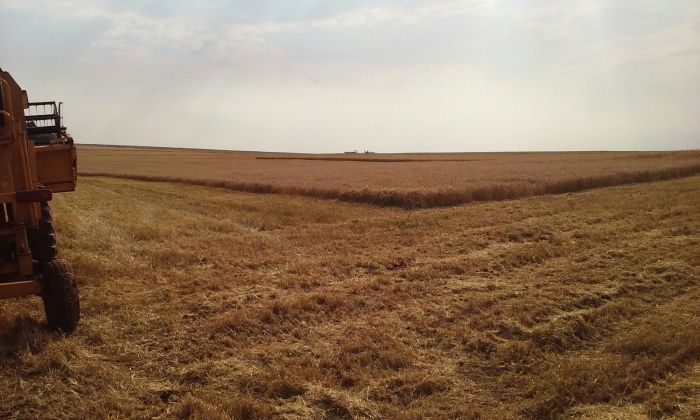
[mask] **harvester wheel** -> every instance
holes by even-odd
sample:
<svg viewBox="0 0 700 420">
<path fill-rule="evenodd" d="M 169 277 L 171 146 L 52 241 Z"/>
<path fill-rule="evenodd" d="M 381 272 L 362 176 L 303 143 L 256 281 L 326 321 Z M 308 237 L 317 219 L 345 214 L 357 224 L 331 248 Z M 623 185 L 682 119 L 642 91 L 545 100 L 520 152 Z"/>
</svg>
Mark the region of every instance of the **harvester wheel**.
<svg viewBox="0 0 700 420">
<path fill-rule="evenodd" d="M 80 316 L 80 309 L 77 285 L 74 274 L 71 267 L 67 261 L 60 259 L 54 259 L 43 264 L 42 271 L 42 284 L 43 290 L 42 297 L 44 304 L 47 321 L 49 328 L 66 332 L 72 332 L 77 326 Z"/>
<path fill-rule="evenodd" d="M 27 229 L 28 239 L 33 258 L 41 264 L 43 264 L 57 257 L 57 251 L 55 234 L 52 221 L 52 215 L 48 202 L 41 202 L 41 217 L 36 228 Z"/>
</svg>

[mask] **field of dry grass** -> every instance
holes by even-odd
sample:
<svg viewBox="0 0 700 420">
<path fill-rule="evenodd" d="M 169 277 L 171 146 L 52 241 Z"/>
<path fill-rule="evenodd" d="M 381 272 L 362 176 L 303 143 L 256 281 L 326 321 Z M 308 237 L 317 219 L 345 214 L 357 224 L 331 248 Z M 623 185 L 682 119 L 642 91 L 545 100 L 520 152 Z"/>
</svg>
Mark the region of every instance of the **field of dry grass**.
<svg viewBox="0 0 700 420">
<path fill-rule="evenodd" d="M 168 181 L 222 187 L 239 191 L 265 193 L 279 193 L 406 208 L 426 208 L 450 206 L 476 201 L 502 200 L 541 194 L 581 191 L 590 188 L 677 178 L 700 173 L 700 151 L 670 152 L 606 152 L 516 153 L 368 154 L 329 154 L 323 155 L 218 151 L 98 146 L 82 145 L 79 149 L 81 174 L 120 176 L 135 179 Z"/>
<path fill-rule="evenodd" d="M 258 195 L 199 186 L 97 177 L 81 178 L 76 193 L 57 195 L 53 202 L 62 255 L 74 263 L 81 290 L 83 320 L 77 332 L 67 337 L 44 330 L 39 298 L 0 301 L 0 418 L 117 417 L 242 418 L 529 418 L 572 417 L 595 418 L 700 418 L 700 176 L 682 179 L 447 208 L 411 211 L 283 195 Z M 82 151 L 80 157 L 85 170 L 132 172 L 145 166 L 142 161 L 114 159 L 118 152 Z M 597 170 L 646 169 L 656 158 L 675 166 L 675 156 L 604 159 Z M 222 176 L 246 172 L 260 161 L 215 164 L 205 155 L 199 160 Z M 307 161 L 285 161 L 279 178 L 302 170 L 308 182 L 325 183 L 326 178 L 314 180 Z M 181 160 L 167 175 L 196 176 Z M 542 174 L 581 170 L 553 163 Z M 475 174 L 469 166 L 453 173 Z"/>
</svg>

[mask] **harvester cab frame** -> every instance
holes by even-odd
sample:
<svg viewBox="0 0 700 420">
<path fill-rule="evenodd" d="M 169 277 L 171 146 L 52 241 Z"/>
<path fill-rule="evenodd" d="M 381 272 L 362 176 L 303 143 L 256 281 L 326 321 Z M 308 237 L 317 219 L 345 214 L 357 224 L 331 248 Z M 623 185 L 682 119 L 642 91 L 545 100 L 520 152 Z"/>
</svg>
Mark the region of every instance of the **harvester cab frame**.
<svg viewBox="0 0 700 420">
<path fill-rule="evenodd" d="M 62 124 L 61 105 L 54 102 L 29 102 L 26 91 L 22 90 L 10 74 L 0 69 L 0 299 L 37 295 L 42 297 L 49 328 L 70 332 L 76 328 L 80 316 L 78 292 L 74 274 L 70 266 L 65 260 L 59 259 L 49 202 L 55 193 L 75 190 L 77 174 L 77 154 L 73 140 Z"/>
<path fill-rule="evenodd" d="M 45 144 L 57 139 L 67 136 L 66 128 L 62 123 L 62 102 L 46 101 L 48 102 L 29 102 L 27 110 L 25 112 L 25 118 L 27 125 L 27 134 L 30 140 L 34 141 L 34 144 Z"/>
</svg>

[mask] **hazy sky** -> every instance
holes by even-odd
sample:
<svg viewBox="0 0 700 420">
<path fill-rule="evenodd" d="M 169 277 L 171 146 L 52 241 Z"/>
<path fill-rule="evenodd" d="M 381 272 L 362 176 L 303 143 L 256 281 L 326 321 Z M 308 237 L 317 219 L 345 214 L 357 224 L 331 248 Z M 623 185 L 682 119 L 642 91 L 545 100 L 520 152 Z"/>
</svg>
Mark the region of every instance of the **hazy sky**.
<svg viewBox="0 0 700 420">
<path fill-rule="evenodd" d="M 365 0 L 172 0 L 168 1 L 90 0 L 0 0 L 0 67 L 11 72 L 34 100 L 59 99 L 66 103 L 66 123 L 78 142 L 256 150 L 326 152 L 369 149 L 376 151 L 590 150 L 700 149 L 700 0 L 437 0 L 433 1 Z"/>
</svg>

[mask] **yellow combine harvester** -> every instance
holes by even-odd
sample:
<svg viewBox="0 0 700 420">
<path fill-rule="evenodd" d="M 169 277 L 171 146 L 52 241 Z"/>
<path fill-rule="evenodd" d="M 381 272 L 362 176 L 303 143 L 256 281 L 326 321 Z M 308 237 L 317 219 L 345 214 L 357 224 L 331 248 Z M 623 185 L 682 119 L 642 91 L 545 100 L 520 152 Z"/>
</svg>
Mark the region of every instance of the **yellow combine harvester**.
<svg viewBox="0 0 700 420">
<path fill-rule="evenodd" d="M 28 102 L 26 91 L 22 90 L 10 75 L 0 69 L 0 299 L 39 294 L 43 300 L 49 328 L 70 332 L 76 328 L 80 315 L 78 291 L 73 271 L 67 262 L 57 258 L 56 242 L 49 203 L 54 192 L 74 191 L 76 183 L 77 156 L 73 140 L 62 125 L 61 105 L 54 102 Z"/>
</svg>

